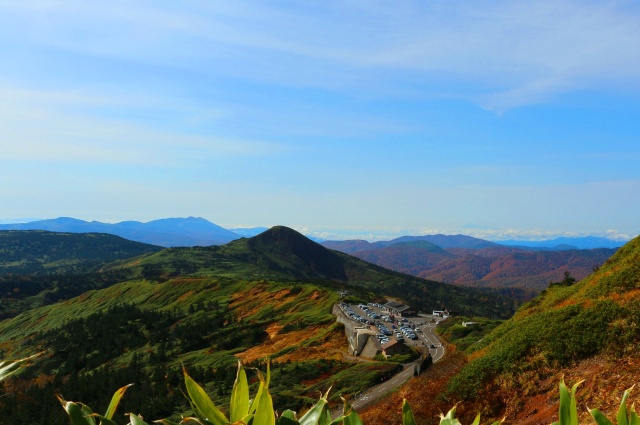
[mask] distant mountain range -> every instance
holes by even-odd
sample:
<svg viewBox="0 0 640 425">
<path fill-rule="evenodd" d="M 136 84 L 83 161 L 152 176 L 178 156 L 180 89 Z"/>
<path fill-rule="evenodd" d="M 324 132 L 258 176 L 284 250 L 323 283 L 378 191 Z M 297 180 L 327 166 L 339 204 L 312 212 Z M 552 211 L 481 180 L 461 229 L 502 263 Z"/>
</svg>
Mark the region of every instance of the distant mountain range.
<svg viewBox="0 0 640 425">
<path fill-rule="evenodd" d="M 185 218 L 169 218 L 156 220 L 144 223 L 136 221 L 125 221 L 113 224 L 94 221 L 90 222 L 66 217 L 51 219 L 18 224 L 0 224 L 0 230 L 40 230 L 75 233 L 105 233 L 119 236 L 134 241 L 166 247 L 185 246 L 198 246 L 221 245 L 242 237 L 238 234 L 221 227 L 202 218 L 191 217 Z"/>
<path fill-rule="evenodd" d="M 25 223 L 0 223 L 0 230 L 40 230 L 75 233 L 105 233 L 119 236 L 134 241 L 166 247 L 222 245 L 243 237 L 253 237 L 269 229 L 265 227 L 241 228 L 226 229 L 201 217 L 173 218 L 160 219 L 144 223 L 136 221 L 125 221 L 113 224 L 94 221 L 89 222 L 69 217 L 32 221 Z M 404 236 L 388 241 L 369 242 L 362 240 L 327 241 L 307 235 L 308 238 L 317 242 L 322 242 L 325 247 L 347 253 L 376 250 L 399 243 L 423 241 L 432 243 L 443 249 L 455 248 L 478 249 L 503 246 L 514 246 L 522 249 L 539 250 L 558 250 L 609 248 L 616 249 L 625 243 L 599 237 L 563 238 L 541 241 L 526 241 L 508 240 L 493 242 L 465 235 L 438 235 Z"/>
<path fill-rule="evenodd" d="M 530 296 L 546 288 L 550 282 L 562 280 L 565 271 L 569 271 L 578 281 L 588 275 L 615 253 L 615 248 L 577 249 L 573 245 L 568 249 L 557 249 L 516 246 L 508 246 L 462 235 L 448 236 L 443 234 L 417 237 L 401 237 L 391 241 L 370 243 L 362 240 L 342 241 L 326 241 L 322 243 L 326 247 L 344 252 L 371 263 L 400 272 L 427 279 L 462 285 L 519 288 L 530 292 Z M 576 245 L 591 244 L 595 246 L 600 238 L 579 238 L 579 241 L 572 239 Z M 555 241 L 566 242 L 566 238 Z"/>
<path fill-rule="evenodd" d="M 384 248 L 398 243 L 421 242 L 419 241 L 428 242 L 441 248 L 460 248 L 477 249 L 500 246 L 496 243 L 464 235 L 446 235 L 439 234 L 435 235 L 415 236 L 404 236 L 388 241 L 368 242 L 364 240 L 323 241 L 322 245 L 328 248 L 351 254 L 358 251 L 371 251 Z"/>
</svg>

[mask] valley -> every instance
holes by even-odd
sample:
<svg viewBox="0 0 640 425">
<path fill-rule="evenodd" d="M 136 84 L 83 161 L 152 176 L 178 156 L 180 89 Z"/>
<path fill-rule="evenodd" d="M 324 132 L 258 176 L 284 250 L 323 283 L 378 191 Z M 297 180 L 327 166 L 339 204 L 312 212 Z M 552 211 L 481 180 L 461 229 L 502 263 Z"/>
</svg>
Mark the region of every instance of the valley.
<svg viewBox="0 0 640 425">
<path fill-rule="evenodd" d="M 555 250 L 550 248 L 537 250 L 528 247 L 506 246 L 467 237 L 440 235 L 436 238 L 426 237 L 402 238 L 393 241 L 369 243 L 355 241 L 323 242 L 324 246 L 344 252 L 366 261 L 389 269 L 427 279 L 465 286 L 498 288 L 509 291 L 510 296 L 516 296 L 523 300 L 530 299 L 546 288 L 550 282 L 561 280 L 565 272 L 569 271 L 573 277 L 579 280 L 590 274 L 615 253 L 616 249 L 610 248 L 578 249 L 567 247 Z"/>
</svg>

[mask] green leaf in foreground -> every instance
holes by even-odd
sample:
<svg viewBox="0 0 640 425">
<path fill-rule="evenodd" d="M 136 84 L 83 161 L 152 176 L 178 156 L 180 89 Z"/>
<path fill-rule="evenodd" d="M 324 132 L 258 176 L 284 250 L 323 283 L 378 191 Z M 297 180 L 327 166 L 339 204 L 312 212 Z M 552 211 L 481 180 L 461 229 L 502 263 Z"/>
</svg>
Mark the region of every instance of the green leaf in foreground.
<svg viewBox="0 0 640 425">
<path fill-rule="evenodd" d="M 617 413 L 617 419 L 618 425 L 629 425 L 629 415 L 626 406 L 626 401 L 628 397 L 631 390 L 632 389 L 629 389 L 624 392 L 619 409 Z"/>
<path fill-rule="evenodd" d="M 275 415 L 273 407 L 272 397 L 267 389 L 261 392 L 255 401 L 256 408 L 253 420 L 253 425 L 275 425 Z"/>
<path fill-rule="evenodd" d="M 71 421 L 71 425 L 95 425 L 95 421 L 92 417 L 93 413 L 89 407 L 80 403 L 73 402 L 64 400 L 61 396 L 57 395 L 58 399 L 69 416 Z"/>
<path fill-rule="evenodd" d="M 324 410 L 328 403 L 326 396 L 320 398 L 318 402 L 308 411 L 303 416 L 300 420 L 300 425 L 314 425 L 318 424 L 320 420 Z"/>
<path fill-rule="evenodd" d="M 343 425 L 364 425 L 363 421 L 357 413 L 349 403 L 342 397 L 343 403 Z"/>
<path fill-rule="evenodd" d="M 230 420 L 234 423 L 243 419 L 249 414 L 249 388 L 245 370 L 240 362 L 238 362 L 238 369 L 236 379 L 233 388 L 230 403 Z"/>
<path fill-rule="evenodd" d="M 616 418 L 619 425 L 640 425 L 640 419 L 635 410 L 635 406 L 632 406 L 631 410 L 629 413 L 626 407 L 626 401 L 632 388 L 632 387 L 624 392 Z M 596 409 L 587 409 L 598 425 L 614 425 L 600 410 Z"/>
<path fill-rule="evenodd" d="M 133 425 L 148 425 L 143 419 L 141 416 L 131 413 L 130 414 L 130 424 Z"/>
<path fill-rule="evenodd" d="M 22 359 L 16 360 L 8 360 L 0 361 L 0 381 L 15 373 L 28 364 L 32 360 L 36 358 L 43 353 L 38 353 L 36 354 Z"/>
<path fill-rule="evenodd" d="M 185 384 L 189 397 L 201 420 L 203 420 L 214 425 L 225 425 L 229 424 L 229 421 L 224 414 L 220 411 L 202 388 L 187 374 L 186 370 L 184 370 Z"/>
<path fill-rule="evenodd" d="M 116 409 L 125 392 L 132 384 L 129 384 L 118 389 L 114 394 L 108 407 L 104 417 L 110 420 L 112 419 Z"/>
<path fill-rule="evenodd" d="M 608 419 L 604 416 L 604 414 L 597 409 L 588 409 L 590 414 L 591 414 L 595 421 L 598 425 L 613 425 L 613 423 Z"/>
<path fill-rule="evenodd" d="M 280 416 L 276 421 L 277 425 L 297 425 L 299 424 L 295 412 L 289 409 L 286 409 Z"/>
<path fill-rule="evenodd" d="M 402 417 L 403 425 L 416 425 L 415 416 L 414 418 L 413 412 L 409 404 L 406 399 L 404 399 L 402 405 Z"/>
<path fill-rule="evenodd" d="M 453 408 L 448 411 L 446 415 L 441 415 L 440 420 L 440 425 L 461 425 L 458 419 L 456 417 L 455 419 L 456 406 L 453 407 Z"/>
</svg>

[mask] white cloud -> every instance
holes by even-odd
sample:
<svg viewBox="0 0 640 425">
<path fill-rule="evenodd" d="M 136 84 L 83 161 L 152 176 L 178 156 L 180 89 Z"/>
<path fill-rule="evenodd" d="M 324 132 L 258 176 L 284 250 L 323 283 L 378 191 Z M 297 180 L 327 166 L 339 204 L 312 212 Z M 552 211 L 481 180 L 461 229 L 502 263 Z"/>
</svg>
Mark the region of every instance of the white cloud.
<svg viewBox="0 0 640 425">
<path fill-rule="evenodd" d="M 157 104 L 149 99 L 108 97 L 104 94 L 76 92 L 69 93 L 23 90 L 0 86 L 0 124 L 4 130 L 0 134 L 0 145 L 3 161 L 39 161 L 61 163 L 116 163 L 146 165 L 183 166 L 196 162 L 236 156 L 261 156 L 283 151 L 283 146 L 275 143 L 185 132 L 195 124 L 203 121 L 213 121 L 225 115 L 220 111 L 190 108 L 184 122 L 179 116 L 174 118 L 177 122 L 165 129 L 151 126 L 137 120 L 134 113 L 132 117 L 112 117 L 104 113 L 91 113 L 96 107 L 127 108 L 137 111 L 154 109 Z M 177 115 L 185 112 L 179 108 L 172 112 Z M 163 102 L 168 106 L 172 102 Z"/>
<path fill-rule="evenodd" d="M 149 2 L 111 2 L 102 5 L 77 2 L 52 2 L 45 6 L 40 2 L 7 2 L 2 7 L 29 23 L 20 36 L 42 44 L 95 57 L 107 57 L 199 72 L 271 83 L 363 91 L 387 96 L 389 89 L 403 91 L 402 84 L 407 83 L 424 95 L 436 92 L 475 101 L 488 109 L 501 112 L 518 106 L 548 101 L 566 92 L 576 90 L 638 90 L 640 79 L 640 12 L 634 3 L 611 1 L 545 1 L 497 1 L 463 2 L 459 1 L 405 2 L 399 5 L 383 1 L 284 5 L 274 2 L 192 3 L 178 7 L 171 3 Z M 37 26 L 37 31 L 25 32 Z"/>
<path fill-rule="evenodd" d="M 577 237 L 596 236 L 618 241 L 627 241 L 638 235 L 615 230 L 599 231 L 594 232 L 584 231 L 571 231 L 539 229 L 515 228 L 489 229 L 449 228 L 402 228 L 395 226 L 382 226 L 370 228 L 360 227 L 334 227 L 330 228 L 306 226 L 290 226 L 296 230 L 306 235 L 328 240 L 352 240 L 359 239 L 371 242 L 391 240 L 403 236 L 418 236 L 442 234 L 447 235 L 465 235 L 492 241 L 507 240 L 538 241 L 566 237 Z"/>
</svg>

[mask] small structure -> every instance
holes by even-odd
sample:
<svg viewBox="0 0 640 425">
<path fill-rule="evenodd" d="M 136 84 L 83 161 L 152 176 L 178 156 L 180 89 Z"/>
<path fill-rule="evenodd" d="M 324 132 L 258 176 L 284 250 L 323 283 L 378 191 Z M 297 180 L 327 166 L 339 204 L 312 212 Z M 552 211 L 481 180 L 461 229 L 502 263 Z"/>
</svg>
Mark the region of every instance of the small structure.
<svg viewBox="0 0 640 425">
<path fill-rule="evenodd" d="M 351 353 L 355 356 L 361 356 L 371 358 L 378 354 L 380 354 L 381 350 L 377 340 L 376 339 L 376 332 L 368 327 L 355 327 L 349 339 Z"/>
<path fill-rule="evenodd" d="M 393 339 L 386 343 L 382 345 L 382 354 L 387 357 L 398 354 L 405 354 L 410 351 L 408 346 L 394 339 Z"/>
<path fill-rule="evenodd" d="M 346 290 L 340 290 L 342 291 L 337 291 L 339 296 L 341 297 L 339 298 L 344 298 L 348 295 L 348 291 Z"/>
<path fill-rule="evenodd" d="M 469 327 L 475 325 L 477 325 L 477 322 L 470 321 L 468 322 L 464 322 L 463 320 L 462 325 L 464 327 Z"/>
<path fill-rule="evenodd" d="M 402 303 L 395 301 L 390 301 L 384 305 L 384 308 L 390 313 L 396 316 L 411 315 L 415 314 L 415 310 L 408 306 Z"/>
</svg>

